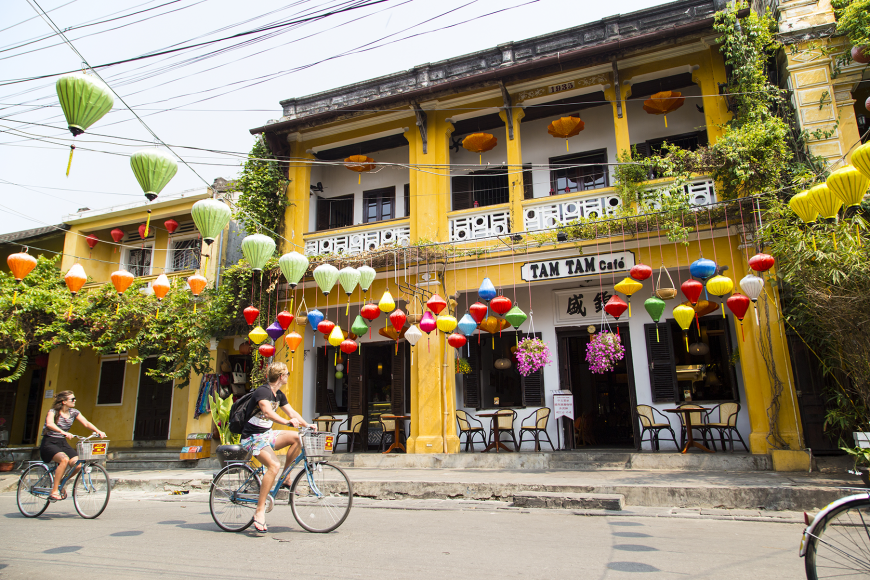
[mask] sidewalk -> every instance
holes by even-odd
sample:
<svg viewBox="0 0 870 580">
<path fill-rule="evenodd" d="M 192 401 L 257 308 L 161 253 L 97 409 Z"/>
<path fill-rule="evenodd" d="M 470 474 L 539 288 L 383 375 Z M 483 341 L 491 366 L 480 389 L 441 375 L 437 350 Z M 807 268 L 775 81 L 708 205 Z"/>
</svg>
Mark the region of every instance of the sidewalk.
<svg viewBox="0 0 870 580">
<path fill-rule="evenodd" d="M 380 469 L 345 467 L 354 487 L 355 496 L 383 500 L 430 499 L 488 500 L 512 502 L 515 494 L 531 492 L 602 494 L 621 494 L 626 508 L 716 508 L 733 510 L 806 511 L 816 510 L 851 492 L 840 488 L 860 484 L 858 478 L 840 474 L 755 472 L 706 472 L 626 470 L 622 471 L 593 471 L 506 469 Z M 207 491 L 214 470 L 109 471 L 116 491 L 170 491 L 182 489 Z M 0 492 L 15 492 L 19 473 L 0 474 Z"/>
</svg>

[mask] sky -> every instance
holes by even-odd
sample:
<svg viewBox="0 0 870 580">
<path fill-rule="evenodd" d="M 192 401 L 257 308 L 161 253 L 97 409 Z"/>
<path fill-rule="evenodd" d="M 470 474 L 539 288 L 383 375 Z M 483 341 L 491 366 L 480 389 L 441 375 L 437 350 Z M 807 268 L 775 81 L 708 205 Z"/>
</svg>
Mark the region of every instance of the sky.
<svg viewBox="0 0 870 580">
<path fill-rule="evenodd" d="M 282 115 L 279 100 L 303 96 L 484 49 L 664 3 L 638 0 L 591 1 L 587 0 L 257 0 L 4 0 L 0 27 L 0 234 L 61 223 L 64 217 L 82 208 L 101 209 L 145 200 L 130 167 L 129 156 L 138 149 L 156 145 L 155 135 L 184 159 L 164 195 L 207 186 L 219 177 L 234 178 L 255 138 L 248 131 Z M 118 94 L 112 111 L 74 140 L 69 132 L 54 87 L 59 74 L 83 69 L 85 59 Z M 63 32 L 80 57 L 38 13 L 39 8 Z M 101 65 L 178 48 L 182 50 L 105 67 Z M 77 145 L 69 176 L 65 176 L 71 143 Z M 269 30 L 223 40 L 229 36 L 279 24 Z"/>
</svg>

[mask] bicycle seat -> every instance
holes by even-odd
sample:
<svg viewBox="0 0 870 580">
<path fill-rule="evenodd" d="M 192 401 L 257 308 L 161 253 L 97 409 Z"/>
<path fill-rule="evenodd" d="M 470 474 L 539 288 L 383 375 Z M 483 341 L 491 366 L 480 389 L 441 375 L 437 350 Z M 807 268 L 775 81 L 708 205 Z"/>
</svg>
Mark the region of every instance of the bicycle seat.
<svg viewBox="0 0 870 580">
<path fill-rule="evenodd" d="M 236 444 L 234 445 L 219 445 L 214 451 L 226 461 L 244 461 L 249 453 L 240 445 Z"/>
</svg>

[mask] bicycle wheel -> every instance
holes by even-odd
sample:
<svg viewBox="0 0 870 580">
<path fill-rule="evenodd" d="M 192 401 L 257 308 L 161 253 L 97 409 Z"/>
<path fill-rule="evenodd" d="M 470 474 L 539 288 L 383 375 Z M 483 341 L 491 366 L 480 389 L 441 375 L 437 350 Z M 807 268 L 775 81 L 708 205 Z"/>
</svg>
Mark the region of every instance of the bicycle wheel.
<svg viewBox="0 0 870 580">
<path fill-rule="evenodd" d="M 103 467 L 97 464 L 86 464 L 76 477 L 73 489 L 73 498 L 75 507 L 80 516 L 86 519 L 93 519 L 99 516 L 107 506 L 111 491 L 109 476 Z"/>
<path fill-rule="evenodd" d="M 27 468 L 20 477 L 17 490 L 17 504 L 20 512 L 26 517 L 37 517 L 45 511 L 49 503 L 49 494 L 53 484 L 53 477 L 44 464 L 34 464 Z"/>
<path fill-rule="evenodd" d="M 832 511 L 816 531 L 815 535 L 808 538 L 808 545 L 805 560 L 807 580 L 815 580 L 827 578 L 867 578 L 870 573 L 870 498 L 860 498 L 851 501 Z"/>
<path fill-rule="evenodd" d="M 351 483 L 344 471 L 336 466 L 325 463 L 308 463 L 308 470 L 304 469 L 298 473 L 293 482 L 290 493 L 290 502 L 293 514 L 299 525 L 309 532 L 320 533 L 330 532 L 340 526 L 347 517 L 352 506 L 353 496 Z"/>
<path fill-rule="evenodd" d="M 251 467 L 243 464 L 228 465 L 215 476 L 210 492 L 209 503 L 211 514 L 215 522 L 221 529 L 231 532 L 239 532 L 250 526 L 253 521 L 260 490 L 260 480 Z"/>
</svg>

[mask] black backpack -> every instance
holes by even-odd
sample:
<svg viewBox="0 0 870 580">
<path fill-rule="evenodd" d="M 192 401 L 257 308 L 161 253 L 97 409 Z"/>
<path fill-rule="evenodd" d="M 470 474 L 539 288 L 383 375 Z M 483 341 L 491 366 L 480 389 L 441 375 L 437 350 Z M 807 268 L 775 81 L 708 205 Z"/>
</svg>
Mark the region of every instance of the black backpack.
<svg viewBox="0 0 870 580">
<path fill-rule="evenodd" d="M 230 410 L 229 417 L 229 431 L 235 434 L 241 434 L 245 425 L 254 414 L 250 408 L 254 392 L 253 390 L 244 395 L 234 402 Z"/>
</svg>

